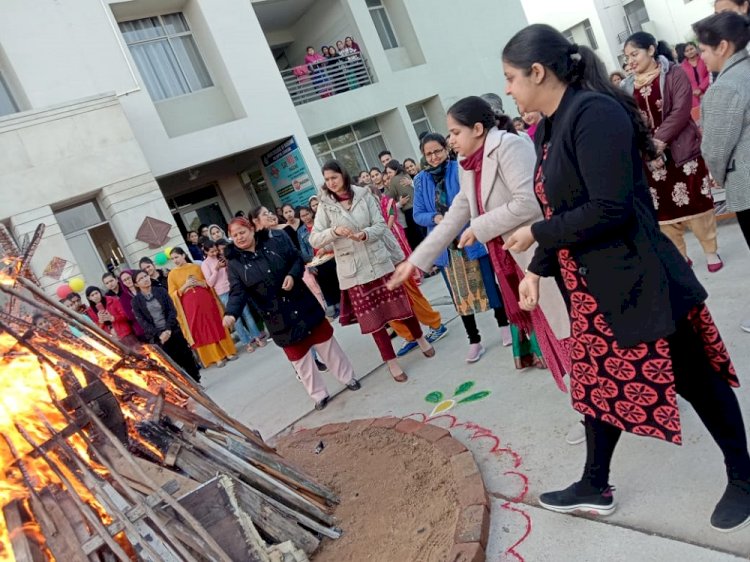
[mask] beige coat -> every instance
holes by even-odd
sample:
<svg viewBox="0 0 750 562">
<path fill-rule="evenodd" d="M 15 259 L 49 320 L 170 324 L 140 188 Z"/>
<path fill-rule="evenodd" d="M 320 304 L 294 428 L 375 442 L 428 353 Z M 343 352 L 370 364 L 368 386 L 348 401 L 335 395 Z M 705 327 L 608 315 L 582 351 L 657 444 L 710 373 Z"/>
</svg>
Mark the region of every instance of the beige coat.
<svg viewBox="0 0 750 562">
<path fill-rule="evenodd" d="M 332 243 L 335 256 L 340 288 L 344 290 L 373 281 L 394 271 L 394 263 L 404 260 L 404 256 L 386 225 L 381 213 L 379 203 L 366 187 L 352 186 L 354 196 L 351 208 L 347 211 L 328 191 L 323 191 L 320 197 L 313 230 L 309 238 L 310 244 L 317 249 Z M 365 231 L 367 237 L 364 242 L 356 242 L 344 237 L 337 236 L 333 231 L 337 226 L 347 227 L 355 232 Z"/>
<path fill-rule="evenodd" d="M 485 140 L 481 184 L 482 206 L 486 213 L 479 215 L 473 172 L 459 168 L 460 191 L 442 220 L 408 259 L 412 263 L 424 271 L 428 271 L 437 257 L 456 237 L 468 222 L 479 242 L 485 243 L 498 237 L 505 239 L 521 226 L 530 225 L 544 219 L 533 190 L 533 176 L 536 159 L 534 149 L 528 142 L 516 135 L 493 128 Z M 540 306 L 558 339 L 568 338 L 570 334 L 570 321 L 565 303 L 554 279 L 545 278 L 540 281 Z M 523 253 L 510 253 L 521 268 L 526 271 L 536 248 L 536 243 Z"/>
</svg>

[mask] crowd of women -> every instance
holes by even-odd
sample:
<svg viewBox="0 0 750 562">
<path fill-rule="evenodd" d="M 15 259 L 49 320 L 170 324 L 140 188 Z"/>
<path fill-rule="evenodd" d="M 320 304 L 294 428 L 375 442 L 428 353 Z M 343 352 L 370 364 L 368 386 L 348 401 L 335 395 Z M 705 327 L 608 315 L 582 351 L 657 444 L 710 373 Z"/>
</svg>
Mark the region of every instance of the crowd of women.
<svg viewBox="0 0 750 562">
<path fill-rule="evenodd" d="M 694 25 L 703 64 L 715 76 L 705 89 L 691 49 L 684 49 L 688 66 L 674 63 L 662 44 L 645 32 L 634 33 L 624 44 L 631 74 L 615 85 L 594 53 L 546 25 L 532 25 L 518 32 L 502 50 L 507 91 L 525 117 L 523 127 L 499 112 L 496 98 L 464 97 L 447 110 L 448 138 L 431 132 L 421 138 L 422 166 L 412 160 L 414 175 L 384 152 L 385 181 L 379 168 L 358 174 L 356 182 L 337 160 L 323 164 L 324 185 L 307 207 L 281 209 L 282 217 L 262 207 L 230 221 L 227 231 L 208 226 L 206 242 L 190 233 L 189 251 L 200 267 L 180 248 L 170 252 L 175 268 L 167 274 L 145 258 L 139 271 L 105 276 L 106 292 L 94 286 L 86 290 L 90 319 L 126 342 L 152 341 L 197 377 L 191 347 L 204 367 L 237 357 L 229 330 L 244 322 L 248 347 L 263 340 L 254 314 L 286 356 L 319 410 L 330 400 L 320 372 L 328 370 L 351 391 L 360 389 L 353 365 L 335 339 L 330 321 L 337 317 L 342 325 L 357 324 L 362 334 L 370 334 L 395 382 L 408 378 L 390 341 L 389 325 L 428 360 L 437 354 L 432 344 L 447 330 L 419 288 L 422 277 L 436 270 L 442 276 L 470 343 L 466 362 L 477 362 L 484 352 L 475 315 L 492 309 L 502 341 L 513 345 L 515 366 L 548 368 L 560 389 L 569 389 L 573 407 L 582 416 L 587 453 L 581 478 L 565 489 L 540 494 L 541 506 L 559 512 L 613 513 L 616 504 L 609 478 L 611 459 L 623 432 L 682 444 L 678 394 L 690 403 L 724 456 L 727 485 L 710 518 L 711 527 L 726 533 L 750 524 L 750 463 L 743 417 L 733 389 L 740 381 L 706 304 L 707 293 L 693 271 L 683 236 L 687 227 L 699 238 L 709 272 L 721 270 L 711 190 L 712 181 L 726 189 L 728 208 L 736 213 L 743 233 L 750 246 L 750 31 L 746 0 L 716 0 L 719 13 Z M 701 113 L 701 131 L 690 115 L 697 97 Z"/>
</svg>

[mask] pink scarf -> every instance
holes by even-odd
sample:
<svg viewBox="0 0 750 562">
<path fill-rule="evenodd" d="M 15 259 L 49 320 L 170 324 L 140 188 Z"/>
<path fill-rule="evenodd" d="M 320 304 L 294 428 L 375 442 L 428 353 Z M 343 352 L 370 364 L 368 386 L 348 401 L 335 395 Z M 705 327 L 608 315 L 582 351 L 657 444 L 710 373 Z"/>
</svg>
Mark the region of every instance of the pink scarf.
<svg viewBox="0 0 750 562">
<path fill-rule="evenodd" d="M 509 252 L 502 248 L 504 241 L 499 236 L 486 244 L 495 271 L 508 320 L 528 335 L 534 332 L 542 354 L 558 387 L 563 391 L 567 390 L 563 380 L 564 375 L 570 371 L 571 365 L 569 353 L 565 344 L 556 338 L 540 307 L 529 313 L 520 308 L 519 284 L 525 275 Z M 484 154 L 484 144 L 476 152 L 459 163 L 466 170 L 474 172 L 474 181 L 479 215 L 486 213 L 482 203 L 481 179 Z"/>
</svg>

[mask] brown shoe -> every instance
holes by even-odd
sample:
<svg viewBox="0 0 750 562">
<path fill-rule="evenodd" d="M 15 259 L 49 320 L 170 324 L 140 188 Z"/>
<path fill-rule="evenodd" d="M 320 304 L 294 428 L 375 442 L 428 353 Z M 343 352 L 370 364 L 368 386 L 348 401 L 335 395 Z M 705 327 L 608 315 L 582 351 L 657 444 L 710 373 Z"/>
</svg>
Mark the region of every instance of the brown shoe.
<svg viewBox="0 0 750 562">
<path fill-rule="evenodd" d="M 398 383 L 402 383 L 408 381 L 408 377 L 403 371 L 397 375 L 392 375 L 393 380 Z"/>
<path fill-rule="evenodd" d="M 431 346 L 429 350 L 423 351 L 423 355 L 428 358 L 430 358 L 434 357 L 436 353 L 435 348 Z"/>
</svg>

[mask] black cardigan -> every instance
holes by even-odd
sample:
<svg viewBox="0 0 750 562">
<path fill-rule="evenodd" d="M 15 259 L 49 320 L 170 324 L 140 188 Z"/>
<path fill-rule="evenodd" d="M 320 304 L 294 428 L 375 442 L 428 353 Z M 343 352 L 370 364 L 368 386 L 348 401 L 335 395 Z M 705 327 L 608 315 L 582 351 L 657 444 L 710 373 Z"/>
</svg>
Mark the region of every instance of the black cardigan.
<svg viewBox="0 0 750 562">
<path fill-rule="evenodd" d="M 707 298 L 707 293 L 673 243 L 660 231 L 632 124 L 626 111 L 615 99 L 602 94 L 568 88 L 555 114 L 542 122 L 536 134 L 538 160 L 537 169 L 541 164 L 546 193 L 554 216 L 531 227 L 539 246 L 528 270 L 543 276 L 560 276 L 556 250 L 568 248 L 619 344 L 627 348 L 670 335 L 689 311 Z M 545 143 L 548 148 L 547 157 L 542 164 L 542 148 Z"/>
<path fill-rule="evenodd" d="M 256 235 L 256 247 L 254 252 L 240 250 L 233 245 L 227 246 L 226 252 L 229 279 L 231 287 L 225 313 L 239 319 L 248 297 L 260 313 L 275 343 L 281 347 L 290 346 L 304 339 L 325 320 L 325 311 L 303 281 L 304 265 L 300 255 L 287 235 L 281 235 L 275 231 L 271 237 L 267 231 L 257 231 Z M 287 274 L 293 277 L 294 283 L 292 290 L 286 292 L 280 288 Z"/>
<path fill-rule="evenodd" d="M 133 297 L 132 304 L 132 309 L 138 323 L 143 329 L 148 340 L 152 342 L 156 342 L 161 331 L 156 328 L 154 321 L 146 305 L 146 299 L 140 291 Z M 176 310 L 167 290 L 159 286 L 152 286 L 152 292 L 154 296 L 162 306 L 166 322 L 165 329 L 175 333 L 179 328 Z"/>
</svg>

